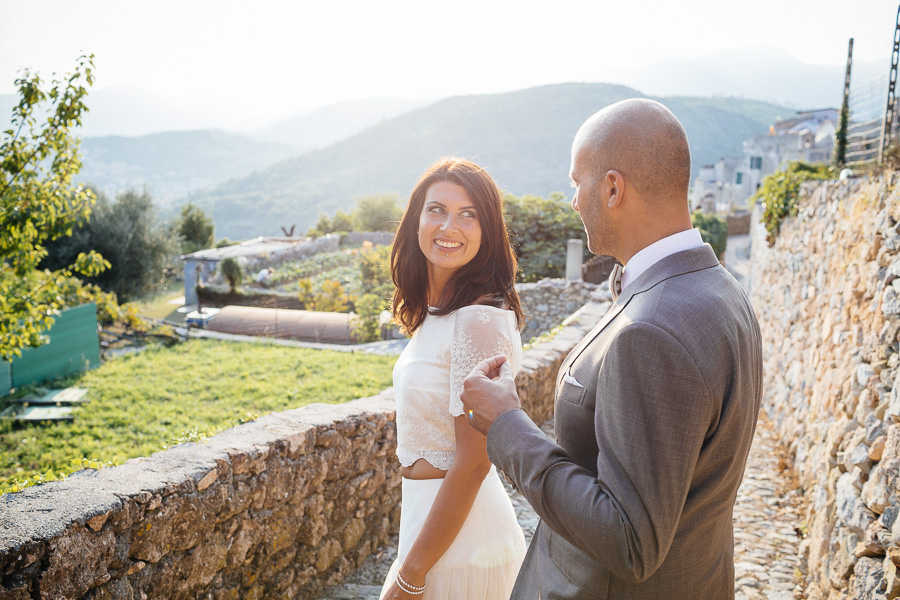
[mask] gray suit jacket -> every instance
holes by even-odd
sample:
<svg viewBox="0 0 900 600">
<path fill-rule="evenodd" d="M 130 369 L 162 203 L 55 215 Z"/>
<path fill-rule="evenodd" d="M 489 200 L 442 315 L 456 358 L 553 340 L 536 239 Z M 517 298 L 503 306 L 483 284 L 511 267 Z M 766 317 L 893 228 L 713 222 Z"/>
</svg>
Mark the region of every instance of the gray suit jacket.
<svg viewBox="0 0 900 600">
<path fill-rule="evenodd" d="M 734 598 L 732 511 L 755 429 L 762 391 L 761 340 L 757 320 L 745 292 L 718 262 L 712 249 L 707 245 L 665 257 L 631 283 L 596 327 L 573 349 L 560 369 L 555 396 L 555 444 L 519 410 L 506 412 L 493 423 L 487 438 L 489 456 L 516 484 L 541 518 L 512 595 L 512 599 L 608 599 L 724 600 Z"/>
</svg>

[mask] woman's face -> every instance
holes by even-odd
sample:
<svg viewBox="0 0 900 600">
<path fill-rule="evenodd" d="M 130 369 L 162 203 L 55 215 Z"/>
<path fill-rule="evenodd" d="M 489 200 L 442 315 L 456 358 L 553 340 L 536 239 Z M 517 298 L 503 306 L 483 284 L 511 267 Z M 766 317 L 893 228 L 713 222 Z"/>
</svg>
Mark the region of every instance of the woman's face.
<svg viewBox="0 0 900 600">
<path fill-rule="evenodd" d="M 461 185 L 446 181 L 440 181 L 431 185 L 427 190 L 419 222 L 418 235 L 419 246 L 429 263 L 429 270 L 445 271 L 441 275 L 448 276 L 471 261 L 477 255 L 481 242 L 481 227 L 475 205 Z"/>
</svg>

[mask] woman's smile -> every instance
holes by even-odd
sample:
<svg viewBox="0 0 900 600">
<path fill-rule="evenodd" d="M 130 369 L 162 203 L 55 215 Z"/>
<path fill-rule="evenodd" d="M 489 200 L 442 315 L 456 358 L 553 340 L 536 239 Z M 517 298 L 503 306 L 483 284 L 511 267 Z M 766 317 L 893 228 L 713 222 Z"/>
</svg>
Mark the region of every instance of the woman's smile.
<svg viewBox="0 0 900 600">
<path fill-rule="evenodd" d="M 428 268 L 431 273 L 444 281 L 458 269 L 469 263 L 477 254 L 481 244 L 481 228 L 475 205 L 462 186 L 448 181 L 440 181 L 431 185 L 427 191 L 419 222 L 419 246 L 428 261 Z"/>
</svg>

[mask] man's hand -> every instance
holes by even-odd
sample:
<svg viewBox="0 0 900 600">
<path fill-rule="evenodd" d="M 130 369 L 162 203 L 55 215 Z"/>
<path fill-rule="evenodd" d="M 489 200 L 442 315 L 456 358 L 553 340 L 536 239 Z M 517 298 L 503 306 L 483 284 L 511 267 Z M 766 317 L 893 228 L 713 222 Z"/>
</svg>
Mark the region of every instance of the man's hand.
<svg viewBox="0 0 900 600">
<path fill-rule="evenodd" d="M 461 396 L 468 422 L 474 428 L 486 436 L 495 419 L 505 412 L 521 407 L 511 369 L 506 357 L 501 355 L 493 357 L 478 363 L 466 378 Z"/>
</svg>

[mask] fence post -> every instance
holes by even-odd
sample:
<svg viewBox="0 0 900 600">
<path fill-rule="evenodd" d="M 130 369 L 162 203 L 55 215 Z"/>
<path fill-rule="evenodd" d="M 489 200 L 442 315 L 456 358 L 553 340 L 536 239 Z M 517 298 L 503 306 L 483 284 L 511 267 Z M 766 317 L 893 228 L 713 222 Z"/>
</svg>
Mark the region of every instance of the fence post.
<svg viewBox="0 0 900 600">
<path fill-rule="evenodd" d="M 567 280 L 577 280 L 581 279 L 582 275 L 583 247 L 583 241 L 579 239 L 569 239 L 567 242 L 566 277 Z"/>
</svg>

